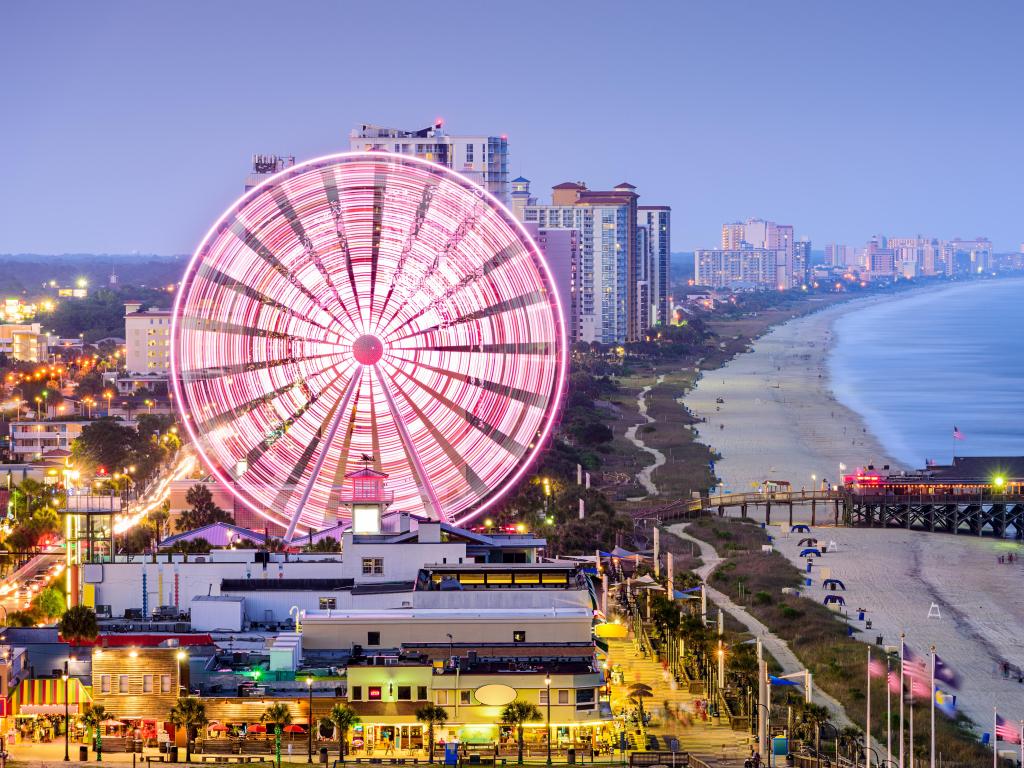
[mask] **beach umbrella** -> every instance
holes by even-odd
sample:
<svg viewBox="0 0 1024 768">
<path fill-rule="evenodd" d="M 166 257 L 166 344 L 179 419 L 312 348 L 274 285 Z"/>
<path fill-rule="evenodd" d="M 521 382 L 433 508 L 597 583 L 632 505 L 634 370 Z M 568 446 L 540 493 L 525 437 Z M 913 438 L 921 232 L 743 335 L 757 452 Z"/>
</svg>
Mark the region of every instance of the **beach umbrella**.
<svg viewBox="0 0 1024 768">
<path fill-rule="evenodd" d="M 821 553 L 818 549 L 814 548 L 804 548 L 800 553 L 800 557 L 815 556 L 821 557 Z"/>
<path fill-rule="evenodd" d="M 254 723 L 256 724 L 249 725 L 246 729 L 248 733 L 266 733 L 266 726 L 260 723 Z"/>
<path fill-rule="evenodd" d="M 228 726 L 220 723 L 218 723 L 211 726 L 210 729 L 211 732 L 226 732 L 229 730 Z"/>
<path fill-rule="evenodd" d="M 293 724 L 289 724 L 284 727 L 284 732 L 289 733 L 305 733 L 305 729 L 301 726 Z"/>
<path fill-rule="evenodd" d="M 100 725 L 106 727 L 118 727 L 124 725 L 124 721 L 119 720 L 111 718 L 101 722 Z"/>
</svg>

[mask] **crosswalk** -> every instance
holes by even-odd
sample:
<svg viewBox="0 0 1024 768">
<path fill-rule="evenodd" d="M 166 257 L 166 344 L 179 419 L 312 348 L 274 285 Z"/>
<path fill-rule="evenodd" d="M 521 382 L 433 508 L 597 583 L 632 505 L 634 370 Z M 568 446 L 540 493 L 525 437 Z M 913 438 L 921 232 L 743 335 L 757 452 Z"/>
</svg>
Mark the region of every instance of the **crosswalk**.
<svg viewBox="0 0 1024 768">
<path fill-rule="evenodd" d="M 703 694 L 693 694 L 684 686 L 676 685 L 662 665 L 655 657 L 638 654 L 631 639 L 609 639 L 608 666 L 622 673 L 621 683 L 611 685 L 611 706 L 613 712 L 630 711 L 635 707 L 628 700 L 630 685 L 642 683 L 650 687 L 654 695 L 644 700 L 644 708 L 651 715 L 648 727 L 642 730 L 634 725 L 627 731 L 627 742 L 630 749 L 643 749 L 656 740 L 656 749 L 669 749 L 672 739 L 678 740 L 678 750 L 692 753 L 711 765 L 723 766 L 742 765 L 744 759 L 749 756 L 753 737 L 748 733 L 730 728 L 727 720 L 700 716 L 698 700 L 703 699 Z"/>
</svg>

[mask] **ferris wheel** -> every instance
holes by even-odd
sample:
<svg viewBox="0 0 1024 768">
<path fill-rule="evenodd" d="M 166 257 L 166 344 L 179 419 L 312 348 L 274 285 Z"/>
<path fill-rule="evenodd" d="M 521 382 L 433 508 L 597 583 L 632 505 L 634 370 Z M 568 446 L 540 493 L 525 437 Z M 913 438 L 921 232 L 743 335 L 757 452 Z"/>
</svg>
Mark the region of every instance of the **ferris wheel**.
<svg viewBox="0 0 1024 768">
<path fill-rule="evenodd" d="M 238 200 L 209 231 L 188 265 L 175 305 L 171 347 L 174 394 L 186 428 L 206 465 L 245 506 L 288 530 L 320 528 L 337 513 L 344 477 L 367 461 L 388 476 L 393 508 L 445 521 L 464 522 L 489 507 L 524 475 L 550 432 L 566 377 L 567 355 L 562 312 L 548 267 L 529 235 L 501 204 L 472 181 L 441 166 L 406 156 L 376 152 L 332 155 L 303 163 L 273 176 Z"/>
</svg>

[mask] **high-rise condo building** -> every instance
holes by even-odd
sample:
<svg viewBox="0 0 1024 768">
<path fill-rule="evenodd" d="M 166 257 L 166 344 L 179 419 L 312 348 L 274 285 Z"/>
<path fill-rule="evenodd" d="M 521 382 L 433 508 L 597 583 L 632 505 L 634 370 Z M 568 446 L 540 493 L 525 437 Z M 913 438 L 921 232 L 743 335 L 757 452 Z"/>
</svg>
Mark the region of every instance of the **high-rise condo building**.
<svg viewBox="0 0 1024 768">
<path fill-rule="evenodd" d="M 350 132 L 350 149 L 354 151 L 388 151 L 411 155 L 443 165 L 473 179 L 507 206 L 510 202 L 510 194 L 508 172 L 508 142 L 506 136 L 462 135 L 450 135 L 445 131 L 443 121 L 437 120 L 431 127 L 415 130 L 411 130 L 362 124 Z"/>
<path fill-rule="evenodd" d="M 748 289 L 760 289 L 785 288 L 786 286 L 779 283 L 778 262 L 779 251 L 763 248 L 747 247 L 737 249 L 697 249 L 694 254 L 696 285 L 717 288 Z"/>
<path fill-rule="evenodd" d="M 295 156 L 282 156 L 262 154 L 254 154 L 252 160 L 252 171 L 246 178 L 244 188 L 246 192 L 253 188 L 269 177 L 296 164 Z"/>
<path fill-rule="evenodd" d="M 794 274 L 793 266 L 794 246 L 793 225 L 781 225 L 774 222 L 760 219 L 748 219 L 745 223 L 736 222 L 724 224 L 722 228 L 721 249 L 725 251 L 736 251 L 747 248 L 771 250 L 776 252 L 776 287 L 787 288 L 801 285 L 805 278 Z"/>
<path fill-rule="evenodd" d="M 589 190 L 583 182 L 566 182 L 553 187 L 550 205 L 530 204 L 524 205 L 524 221 L 534 223 L 541 229 L 577 229 L 580 234 L 580 252 L 576 295 L 576 329 L 578 341 L 613 344 L 634 340 L 640 336 L 639 298 L 636 282 L 638 274 L 638 197 L 632 184 L 623 183 L 608 191 Z"/>
<path fill-rule="evenodd" d="M 580 260 L 580 230 L 572 228 L 541 228 L 534 222 L 527 222 L 523 225 L 538 245 L 546 260 L 553 276 L 567 328 L 567 335 L 571 344 L 579 340 L 579 326 L 576 296 L 577 284 L 577 272 Z"/>
<path fill-rule="evenodd" d="M 807 238 L 803 238 L 793 244 L 793 253 L 790 272 L 792 286 L 803 286 L 807 284 L 811 261 L 811 242 Z"/>
<path fill-rule="evenodd" d="M 638 245 L 640 274 L 637 279 L 638 285 L 642 275 L 648 284 L 649 299 L 639 298 L 637 303 L 640 315 L 638 332 L 642 332 L 652 325 L 668 325 L 671 314 L 669 290 L 671 251 L 671 208 L 667 206 L 651 206 L 639 205 L 638 210 L 638 233 L 642 243 Z"/>
</svg>

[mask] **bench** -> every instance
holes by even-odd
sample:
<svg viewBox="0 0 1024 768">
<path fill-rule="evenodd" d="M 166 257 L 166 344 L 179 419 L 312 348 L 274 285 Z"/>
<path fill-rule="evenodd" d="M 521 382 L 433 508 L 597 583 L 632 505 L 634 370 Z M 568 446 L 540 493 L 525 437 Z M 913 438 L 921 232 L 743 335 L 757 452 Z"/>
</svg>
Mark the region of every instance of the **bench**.
<svg viewBox="0 0 1024 768">
<path fill-rule="evenodd" d="M 261 756 L 235 755 L 229 754 L 208 754 L 200 756 L 201 762 L 228 763 L 234 762 L 238 763 L 263 762 L 268 758 Z"/>
</svg>

